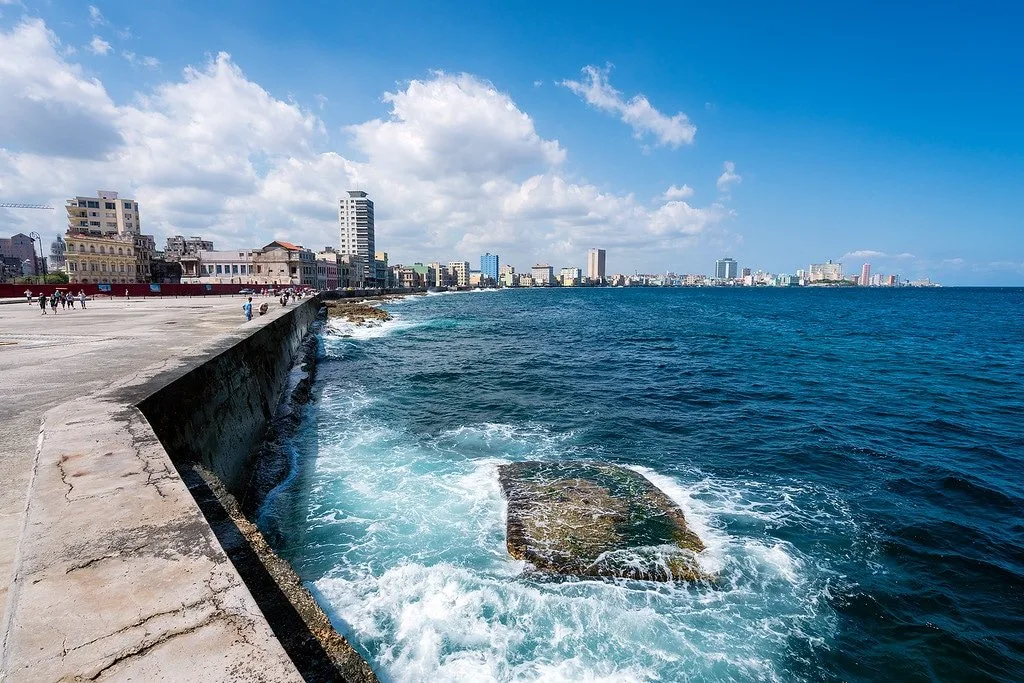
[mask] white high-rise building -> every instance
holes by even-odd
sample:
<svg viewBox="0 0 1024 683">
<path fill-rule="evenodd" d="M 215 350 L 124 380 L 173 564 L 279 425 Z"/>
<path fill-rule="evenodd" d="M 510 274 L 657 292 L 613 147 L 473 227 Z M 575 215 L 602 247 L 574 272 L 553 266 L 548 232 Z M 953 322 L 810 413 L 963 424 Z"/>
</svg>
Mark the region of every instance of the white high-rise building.
<svg viewBox="0 0 1024 683">
<path fill-rule="evenodd" d="M 339 253 L 343 255 L 352 255 L 362 262 L 366 278 L 374 278 L 375 269 L 374 204 L 363 191 L 348 191 L 348 197 L 340 199 L 339 206 L 340 242 Z"/>
<path fill-rule="evenodd" d="M 603 282 L 606 277 L 606 253 L 605 249 L 593 248 L 588 251 L 588 279 L 592 282 Z"/>
</svg>

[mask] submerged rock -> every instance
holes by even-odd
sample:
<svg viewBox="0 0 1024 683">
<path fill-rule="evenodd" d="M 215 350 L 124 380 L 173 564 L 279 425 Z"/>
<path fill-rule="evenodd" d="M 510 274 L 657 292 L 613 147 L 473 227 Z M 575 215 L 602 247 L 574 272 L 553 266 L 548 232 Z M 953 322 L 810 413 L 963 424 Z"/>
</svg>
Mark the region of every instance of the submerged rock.
<svg viewBox="0 0 1024 683">
<path fill-rule="evenodd" d="M 607 576 L 658 581 L 708 579 L 699 567 L 695 555 L 706 548 L 695 533 L 688 528 L 683 513 L 671 499 L 642 475 L 632 470 L 610 464 L 578 463 L 521 462 L 499 466 L 499 481 L 508 503 L 507 526 L 507 548 L 512 557 L 528 561 L 540 570 L 579 576 Z"/>
<path fill-rule="evenodd" d="M 341 300 L 337 301 L 328 301 L 324 302 L 328 317 L 342 317 L 356 325 L 380 324 L 392 319 L 391 315 L 386 311 L 376 306 L 368 304 L 362 301 L 354 301 Z"/>
</svg>

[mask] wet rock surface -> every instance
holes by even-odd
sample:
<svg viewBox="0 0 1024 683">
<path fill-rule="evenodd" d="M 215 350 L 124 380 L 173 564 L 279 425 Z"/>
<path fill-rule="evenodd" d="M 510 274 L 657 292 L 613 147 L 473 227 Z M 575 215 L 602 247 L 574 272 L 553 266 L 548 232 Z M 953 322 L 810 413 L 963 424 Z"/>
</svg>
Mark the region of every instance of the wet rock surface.
<svg viewBox="0 0 1024 683">
<path fill-rule="evenodd" d="M 362 301 L 356 302 L 341 300 L 324 302 L 328 317 L 341 317 L 356 325 L 374 324 L 391 320 L 392 316 L 386 311 L 375 305 L 369 304 Z"/>
<path fill-rule="evenodd" d="M 528 561 L 539 570 L 574 576 L 603 576 L 658 581 L 708 579 L 696 563 L 696 554 L 704 550 L 704 544 L 687 525 L 682 511 L 670 498 L 639 473 L 616 465 L 598 463 L 521 462 L 499 466 L 499 480 L 508 504 L 507 527 L 507 548 L 513 557 Z"/>
</svg>

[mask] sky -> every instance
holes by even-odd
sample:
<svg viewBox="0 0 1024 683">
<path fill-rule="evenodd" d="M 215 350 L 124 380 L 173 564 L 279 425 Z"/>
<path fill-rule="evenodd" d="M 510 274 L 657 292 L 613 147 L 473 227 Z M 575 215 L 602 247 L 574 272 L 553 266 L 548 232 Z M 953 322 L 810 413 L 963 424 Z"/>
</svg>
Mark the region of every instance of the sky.
<svg viewBox="0 0 1024 683">
<path fill-rule="evenodd" d="M 930 278 L 947 285 L 1024 285 L 1024 50 L 1019 49 L 1024 7 L 1014 3 L 674 3 L 332 3 L 170 2 L 0 1 L 0 202 L 46 202 L 57 211 L 0 210 L 0 236 L 18 232 L 64 233 L 66 198 L 112 189 L 139 202 L 143 229 L 161 244 L 171 234 L 204 235 L 220 249 L 255 247 L 280 238 L 315 249 L 338 244 L 337 201 L 348 189 L 364 189 L 376 203 L 376 244 L 395 263 L 468 260 L 475 268 L 486 251 L 523 270 L 538 262 L 585 268 L 588 248 L 605 247 L 609 272 L 712 273 L 715 259 L 730 255 L 744 267 L 789 273 L 827 259 L 840 260 L 851 274 L 870 262 L 873 272 Z"/>
</svg>

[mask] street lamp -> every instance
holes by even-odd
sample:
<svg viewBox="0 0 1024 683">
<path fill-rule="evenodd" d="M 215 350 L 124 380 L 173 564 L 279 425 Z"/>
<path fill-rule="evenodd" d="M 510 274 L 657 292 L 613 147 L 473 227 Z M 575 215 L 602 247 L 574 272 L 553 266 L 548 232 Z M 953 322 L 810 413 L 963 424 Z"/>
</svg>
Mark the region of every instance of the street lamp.
<svg viewBox="0 0 1024 683">
<path fill-rule="evenodd" d="M 40 262 L 38 262 L 34 263 L 33 271 L 34 275 L 39 276 L 39 263 L 46 263 L 43 260 L 43 248 L 42 239 L 38 232 L 29 232 L 30 239 L 34 242 L 38 242 L 39 246 Z M 35 260 L 35 250 L 33 247 L 33 260 Z M 45 269 L 44 271 L 44 279 L 45 277 Z"/>
</svg>

